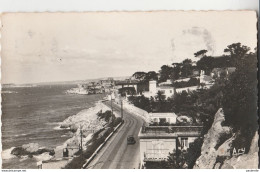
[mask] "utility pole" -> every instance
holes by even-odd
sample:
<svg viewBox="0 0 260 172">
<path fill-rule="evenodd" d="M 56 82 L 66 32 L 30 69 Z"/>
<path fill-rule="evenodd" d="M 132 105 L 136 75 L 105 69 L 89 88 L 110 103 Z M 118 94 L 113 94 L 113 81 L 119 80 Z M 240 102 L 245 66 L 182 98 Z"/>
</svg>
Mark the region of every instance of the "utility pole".
<svg viewBox="0 0 260 172">
<path fill-rule="evenodd" d="M 80 135 L 81 139 L 80 150 L 83 151 L 82 140 L 83 136 L 82 127 L 80 125 Z"/>
<path fill-rule="evenodd" d="M 178 145 L 179 139 L 177 135 L 176 140 L 176 162 L 179 157 L 179 154 L 178 149 L 179 143 Z"/>
<path fill-rule="evenodd" d="M 121 98 L 121 118 L 123 121 L 123 100 Z"/>
<path fill-rule="evenodd" d="M 110 115 L 113 115 L 113 111 L 112 98 L 112 91 L 111 93 L 111 110 L 112 114 Z"/>
</svg>

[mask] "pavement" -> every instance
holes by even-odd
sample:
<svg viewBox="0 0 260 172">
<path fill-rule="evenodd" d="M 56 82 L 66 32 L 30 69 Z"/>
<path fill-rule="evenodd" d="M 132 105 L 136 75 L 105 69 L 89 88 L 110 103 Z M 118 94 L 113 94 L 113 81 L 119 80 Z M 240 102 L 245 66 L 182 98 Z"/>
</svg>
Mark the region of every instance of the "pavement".
<svg viewBox="0 0 260 172">
<path fill-rule="evenodd" d="M 90 169 L 139 169 L 140 157 L 139 153 L 140 151 L 140 145 L 138 137 L 138 134 L 143 123 L 144 122 L 142 118 L 124 110 L 123 117 L 124 123 L 110 139 L 102 149 L 90 163 L 87 168 Z M 127 136 L 133 135 L 136 141 L 136 143 L 132 145 L 127 145 Z M 114 103 L 113 104 L 113 110 L 120 112 L 120 106 Z M 110 107 L 112 105 L 108 102 L 103 103 Z"/>
</svg>

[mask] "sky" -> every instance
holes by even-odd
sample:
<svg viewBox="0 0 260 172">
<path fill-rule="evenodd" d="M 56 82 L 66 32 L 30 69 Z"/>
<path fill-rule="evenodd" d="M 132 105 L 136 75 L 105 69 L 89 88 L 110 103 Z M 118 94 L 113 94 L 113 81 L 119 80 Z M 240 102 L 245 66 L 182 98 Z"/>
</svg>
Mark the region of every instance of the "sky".
<svg viewBox="0 0 260 172">
<path fill-rule="evenodd" d="M 185 12 L 181 11 L 177 12 L 99 12 L 77 13 L 7 13 L 2 16 L 2 30 L 1 37 L 2 83 L 17 83 L 15 84 L 61 81 L 66 81 L 90 79 L 107 77 L 130 76 L 137 71 L 158 71 L 162 65 L 169 65 L 175 62 L 180 62 L 187 58 L 194 60 L 199 60 L 194 57 L 194 53 L 200 50 L 204 49 L 208 50 L 207 55 L 218 56 L 224 54 L 224 48 L 233 43 L 240 42 L 244 45 L 249 46 L 252 50 L 257 46 L 256 13 L 252 11 L 222 12 Z"/>
</svg>

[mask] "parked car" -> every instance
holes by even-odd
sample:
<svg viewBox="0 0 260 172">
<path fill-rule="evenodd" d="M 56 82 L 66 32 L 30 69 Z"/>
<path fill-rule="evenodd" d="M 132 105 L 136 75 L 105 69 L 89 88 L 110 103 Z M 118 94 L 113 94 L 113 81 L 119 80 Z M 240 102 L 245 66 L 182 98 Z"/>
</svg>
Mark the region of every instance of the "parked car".
<svg viewBox="0 0 260 172">
<path fill-rule="evenodd" d="M 135 139 L 133 135 L 129 135 L 127 138 L 127 144 L 135 144 L 136 143 Z"/>
</svg>

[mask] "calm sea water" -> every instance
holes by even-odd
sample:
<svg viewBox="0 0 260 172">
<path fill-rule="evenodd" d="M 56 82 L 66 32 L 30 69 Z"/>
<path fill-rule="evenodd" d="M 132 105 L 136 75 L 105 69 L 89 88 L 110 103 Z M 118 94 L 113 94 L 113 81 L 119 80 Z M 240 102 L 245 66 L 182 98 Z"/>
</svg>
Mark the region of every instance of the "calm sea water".
<svg viewBox="0 0 260 172">
<path fill-rule="evenodd" d="M 95 102 L 103 98 L 104 95 L 78 95 L 66 94 L 65 91 L 76 86 L 77 85 L 43 85 L 45 86 L 31 87 L 2 88 L 2 92 L 6 92 L 10 91 L 13 93 L 2 93 L 2 149 L 4 150 L 30 143 L 37 143 L 41 146 L 49 148 L 53 148 L 65 142 L 69 138 L 68 134 L 69 130 L 59 130 L 55 129 L 60 123 L 68 117 L 76 114 L 83 109 L 93 106 Z M 13 159 L 12 163 L 3 160 L 3 168 L 34 168 L 29 164 L 30 158 L 23 161 Z M 15 166 L 15 161 L 19 164 Z"/>
</svg>

